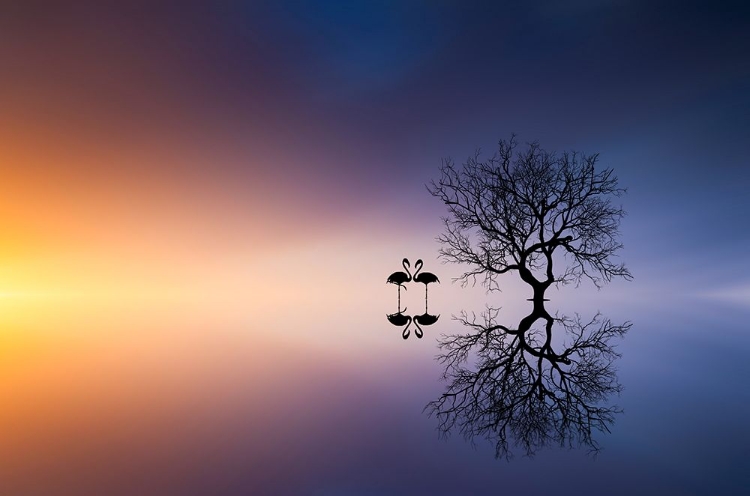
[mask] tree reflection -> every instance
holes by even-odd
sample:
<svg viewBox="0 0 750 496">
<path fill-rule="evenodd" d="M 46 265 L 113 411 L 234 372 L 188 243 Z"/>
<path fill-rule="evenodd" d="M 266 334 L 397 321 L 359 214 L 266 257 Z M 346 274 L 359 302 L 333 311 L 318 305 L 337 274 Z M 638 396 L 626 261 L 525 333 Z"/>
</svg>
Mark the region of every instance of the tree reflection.
<svg viewBox="0 0 750 496">
<path fill-rule="evenodd" d="M 470 333 L 444 336 L 439 345 L 441 352 L 437 359 L 445 366 L 443 377 L 450 384 L 440 398 L 428 404 L 426 410 L 438 419 L 440 432 L 444 435 L 456 430 L 471 440 L 481 436 L 494 443 L 497 457 L 511 458 L 513 446 L 532 456 L 537 449 L 552 445 L 572 447 L 585 446 L 596 452 L 601 448 L 594 438 L 594 431 L 609 431 L 619 407 L 606 404 L 610 396 L 621 391 L 613 363 L 619 356 L 610 340 L 624 335 L 632 324 L 615 325 L 599 314 L 587 322 L 577 315 L 573 318 L 548 315 L 541 301 L 535 301 L 532 313 L 521 320 L 515 329 L 496 323 L 498 309 L 490 308 L 478 319 L 463 313 L 456 319 L 469 329 Z M 564 342 L 554 344 L 552 331 L 555 326 L 564 330 Z M 475 357 L 474 367 L 470 367 L 469 360 Z"/>
</svg>

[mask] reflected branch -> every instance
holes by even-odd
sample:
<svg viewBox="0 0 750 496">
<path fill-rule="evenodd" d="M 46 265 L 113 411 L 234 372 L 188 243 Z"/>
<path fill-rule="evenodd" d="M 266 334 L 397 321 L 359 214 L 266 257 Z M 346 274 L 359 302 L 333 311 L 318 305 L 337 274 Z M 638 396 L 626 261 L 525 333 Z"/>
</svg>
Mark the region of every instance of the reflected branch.
<svg viewBox="0 0 750 496">
<path fill-rule="evenodd" d="M 536 304 L 534 311 L 520 322 L 516 329 L 496 323 L 498 309 L 488 308 L 479 319 L 464 312 L 456 319 L 469 329 L 470 333 L 444 336 L 439 343 L 440 353 L 437 360 L 444 366 L 443 378 L 449 383 L 446 392 L 438 399 L 428 404 L 425 409 L 437 418 L 439 431 L 446 437 L 455 430 L 473 442 L 477 438 L 486 438 L 495 444 L 496 456 L 509 459 L 513 456 L 511 446 L 519 448 L 528 456 L 533 456 L 537 449 L 553 445 L 566 447 L 585 446 L 597 453 L 600 448 L 593 436 L 595 431 L 607 432 L 619 410 L 617 406 L 607 405 L 608 397 L 621 391 L 613 363 L 619 356 L 610 342 L 613 337 L 621 337 L 630 329 L 630 322 L 618 326 L 598 314 L 586 323 L 579 317 L 552 317 Z M 559 344 L 560 353 L 555 352 L 551 329 L 556 325 L 564 329 L 568 343 Z M 469 357 L 476 357 L 472 368 L 469 363 Z"/>
</svg>

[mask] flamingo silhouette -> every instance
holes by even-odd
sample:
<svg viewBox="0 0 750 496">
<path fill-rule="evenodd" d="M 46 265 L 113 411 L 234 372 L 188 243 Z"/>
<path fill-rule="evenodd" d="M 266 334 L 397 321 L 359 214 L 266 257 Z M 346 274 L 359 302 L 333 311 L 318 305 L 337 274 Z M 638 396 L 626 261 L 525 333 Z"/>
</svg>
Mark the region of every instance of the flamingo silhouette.
<svg viewBox="0 0 750 496">
<path fill-rule="evenodd" d="M 404 258 L 402 261 L 402 265 L 407 272 L 398 271 L 391 274 L 387 279 L 386 283 L 390 283 L 398 285 L 398 307 L 400 311 L 400 290 L 404 283 L 409 282 L 413 279 L 409 271 L 410 263 L 408 259 Z M 406 287 L 403 288 L 406 290 Z"/>
<path fill-rule="evenodd" d="M 429 272 L 425 272 L 419 273 L 423 265 L 423 261 L 419 258 L 415 264 L 416 270 L 414 274 L 413 279 L 415 282 L 419 282 L 425 284 L 425 307 L 427 312 L 427 290 L 428 284 L 435 282 L 439 283 L 440 282 L 436 275 Z"/>
<path fill-rule="evenodd" d="M 428 326 L 434 324 L 438 320 L 440 315 L 430 315 L 426 313 L 421 315 L 416 315 L 413 317 L 413 321 L 417 329 L 414 334 L 419 338 L 422 338 L 423 333 L 420 325 L 424 326 Z"/>
<path fill-rule="evenodd" d="M 400 327 L 406 326 L 402 332 L 403 339 L 408 339 L 410 332 L 409 327 L 412 322 L 412 317 L 404 314 L 401 312 L 391 314 L 387 314 L 387 319 L 394 325 Z M 421 329 L 417 337 L 421 337 Z"/>
</svg>

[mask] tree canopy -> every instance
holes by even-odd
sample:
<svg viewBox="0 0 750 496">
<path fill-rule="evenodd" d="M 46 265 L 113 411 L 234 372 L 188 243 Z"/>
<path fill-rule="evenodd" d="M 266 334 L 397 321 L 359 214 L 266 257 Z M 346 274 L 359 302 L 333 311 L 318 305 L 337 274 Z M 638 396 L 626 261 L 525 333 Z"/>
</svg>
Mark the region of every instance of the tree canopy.
<svg viewBox="0 0 750 496">
<path fill-rule="evenodd" d="M 429 191 L 448 206 L 449 217 L 443 218 L 447 230 L 437 239 L 441 244 L 440 255 L 445 261 L 470 265 L 469 269 L 459 278 L 464 283 L 481 275 L 488 289 L 497 289 L 496 276 L 516 270 L 524 281 L 543 292 L 553 283 L 579 283 L 585 276 L 598 287 L 618 276 L 630 279 L 632 275 L 624 265 L 613 260 L 622 245 L 618 240 L 620 219 L 626 214 L 622 208 L 613 204 L 612 198 L 624 194 L 612 169 L 595 170 L 599 154 L 588 155 L 572 152 L 557 154 L 543 150 L 535 141 L 519 152 L 516 137 L 500 141 L 497 154 L 482 162 L 477 154 L 469 159 L 459 168 L 449 159 L 443 161 L 440 180 L 432 182 Z M 554 255 L 557 250 L 563 250 L 568 262 L 561 271 L 556 271 Z"/>
</svg>

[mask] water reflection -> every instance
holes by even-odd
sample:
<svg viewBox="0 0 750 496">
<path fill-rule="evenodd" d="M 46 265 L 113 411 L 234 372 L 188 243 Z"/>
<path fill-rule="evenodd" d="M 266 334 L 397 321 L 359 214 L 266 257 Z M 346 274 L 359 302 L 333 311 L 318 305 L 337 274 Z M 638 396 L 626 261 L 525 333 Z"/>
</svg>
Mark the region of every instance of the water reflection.
<svg viewBox="0 0 750 496">
<path fill-rule="evenodd" d="M 609 403 L 611 396 L 622 391 L 613 363 L 619 356 L 614 347 L 613 338 L 622 337 L 631 327 L 629 321 L 618 326 L 599 314 L 587 321 L 578 316 L 552 316 L 545 310 L 543 299 L 534 299 L 532 311 L 513 328 L 497 323 L 498 309 L 490 308 L 478 318 L 473 314 L 471 318 L 464 312 L 456 319 L 469 329 L 468 333 L 443 336 L 439 343 L 440 351 L 438 360 L 444 367 L 443 377 L 448 383 L 446 391 L 436 400 L 429 403 L 425 409 L 437 419 L 440 432 L 446 436 L 455 430 L 468 439 L 485 438 L 494 443 L 497 457 L 511 458 L 515 447 L 531 457 L 539 449 L 547 446 L 586 447 L 595 453 L 601 448 L 594 437 L 596 431 L 608 432 L 620 408 Z M 556 335 L 565 335 L 562 342 L 553 342 L 553 327 Z"/>
<path fill-rule="evenodd" d="M 406 307 L 404 310 L 393 314 L 387 314 L 386 317 L 390 323 L 398 327 L 403 327 L 402 334 L 403 339 L 408 339 L 410 332 L 410 327 L 413 322 L 415 328 L 415 336 L 421 339 L 424 335 L 422 327 L 435 324 L 441 315 L 431 315 L 427 313 L 420 315 L 409 316 L 404 314 Z"/>
<path fill-rule="evenodd" d="M 410 326 L 412 322 L 412 317 L 404 314 L 402 310 L 398 312 L 393 314 L 386 315 L 389 322 L 394 325 L 398 327 L 405 327 L 402 331 L 402 335 L 403 339 L 407 339 L 410 334 Z"/>
</svg>

